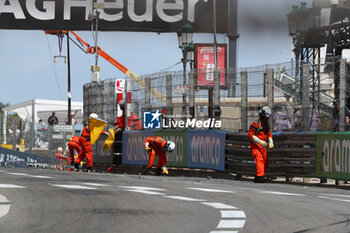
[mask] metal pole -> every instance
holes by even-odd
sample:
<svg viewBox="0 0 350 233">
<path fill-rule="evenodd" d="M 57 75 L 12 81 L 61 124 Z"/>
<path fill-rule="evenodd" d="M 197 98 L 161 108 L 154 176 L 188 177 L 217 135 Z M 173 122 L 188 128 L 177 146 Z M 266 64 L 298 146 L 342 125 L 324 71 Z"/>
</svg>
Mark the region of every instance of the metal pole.
<svg viewBox="0 0 350 233">
<path fill-rule="evenodd" d="M 216 0 L 213 0 L 213 7 L 214 27 L 213 25 L 214 31 L 214 68 L 215 66 L 214 71 L 214 116 L 217 121 L 218 119 L 219 121 L 221 112 L 220 107 L 220 74 L 218 70 L 217 53 L 217 48 L 216 29 Z"/>
<path fill-rule="evenodd" d="M 1 109 L 0 111 L 0 123 L 1 125 L 0 130 L 1 128 L 0 133 L 0 142 L 3 142 L 3 135 L 4 137 L 3 132 L 3 117 L 4 113 Z"/>
<path fill-rule="evenodd" d="M 151 85 L 150 78 L 148 77 L 146 78 L 145 79 L 145 106 L 144 104 L 145 111 L 149 111 L 151 110 L 150 103 L 150 91 Z"/>
<path fill-rule="evenodd" d="M 346 96 L 345 89 L 346 91 L 346 61 L 345 59 L 341 59 L 340 62 L 340 66 L 339 85 L 340 88 L 339 93 L 339 131 L 345 131 L 345 120 Z"/>
<path fill-rule="evenodd" d="M 209 86 L 209 91 L 208 89 L 209 94 L 208 107 L 208 118 L 213 118 L 213 87 L 211 86 Z"/>
<path fill-rule="evenodd" d="M 36 121 L 35 116 L 36 113 L 35 108 L 35 100 L 32 100 L 32 120 L 30 128 L 30 139 L 29 150 L 31 154 L 32 150 L 32 149 L 35 145 L 34 146 L 35 142 L 35 119 Z"/>
<path fill-rule="evenodd" d="M 95 39 L 95 66 L 99 65 L 98 64 L 98 46 L 97 48 L 98 42 L 98 28 L 99 12 L 97 8 L 96 10 L 96 24 Z"/>
<path fill-rule="evenodd" d="M 71 90 L 71 82 L 70 65 L 70 56 L 69 39 L 69 31 L 67 31 L 67 56 L 68 80 L 68 125 L 71 125 L 72 123 L 71 106 L 71 97 L 72 99 Z"/>
<path fill-rule="evenodd" d="M 166 91 L 166 104 L 167 114 L 171 115 L 173 114 L 172 99 L 172 87 L 173 89 L 172 81 L 172 77 L 169 73 L 166 77 L 166 86 L 167 84 Z"/>
<path fill-rule="evenodd" d="M 191 70 L 189 76 L 189 114 L 192 120 L 193 119 L 195 118 L 195 87 L 194 72 L 195 71 Z"/>
<path fill-rule="evenodd" d="M 4 111 L 3 114 L 3 133 L 2 131 L 3 135 L 3 142 L 1 143 L 6 144 L 7 142 L 7 134 L 6 136 L 7 130 L 7 111 Z"/>
<path fill-rule="evenodd" d="M 12 142 L 12 150 L 16 150 L 16 142 L 17 144 L 16 139 L 17 139 L 16 136 L 16 132 L 17 128 L 16 123 L 17 125 L 17 121 L 18 120 L 14 119 L 13 123 L 12 127 L 13 126 Z"/>
<path fill-rule="evenodd" d="M 270 109 L 274 108 L 273 107 L 274 101 L 274 70 L 272 69 L 267 69 L 267 104 Z M 273 130 L 273 124 L 271 124 L 271 123 L 273 119 L 270 118 L 269 122 L 270 124 L 271 130 Z"/>
<path fill-rule="evenodd" d="M 241 72 L 241 130 L 242 132 L 246 132 L 248 128 L 248 111 L 247 113 L 248 107 L 248 84 L 247 75 L 247 71 L 243 71 L 245 72 Z"/>
<path fill-rule="evenodd" d="M 214 62 L 215 72 L 217 69 L 217 47 L 216 30 L 216 0 L 213 0 L 213 28 L 214 44 Z M 214 77 L 215 79 L 215 74 Z"/>
<path fill-rule="evenodd" d="M 186 109 L 186 94 L 185 90 L 186 84 L 186 62 L 187 64 L 186 56 L 186 52 L 187 54 L 186 48 L 183 48 L 183 60 L 182 58 L 183 66 L 183 89 L 184 89 L 182 97 L 182 113 L 183 119 L 186 119 L 187 112 Z"/>
<path fill-rule="evenodd" d="M 131 110 L 132 112 L 131 106 L 132 108 L 131 103 L 131 97 L 132 83 L 130 79 L 127 79 L 126 82 L 126 110 L 125 125 L 126 127 L 124 128 L 129 130 L 128 122 L 128 118 L 129 120 L 131 116 Z"/>
<path fill-rule="evenodd" d="M 309 131 L 310 127 L 310 102 L 309 95 L 310 97 L 309 78 L 309 69 L 308 64 L 303 64 L 302 67 L 302 75 L 301 79 L 302 79 L 301 85 L 302 97 L 302 106 L 303 126 L 303 130 L 305 131 Z"/>
<path fill-rule="evenodd" d="M 228 27 L 228 32 L 227 36 L 229 40 L 229 64 L 228 81 L 228 97 L 235 97 L 236 95 L 236 75 L 237 62 L 236 58 L 237 54 L 237 39 L 239 38 L 239 34 L 237 32 L 237 13 L 238 5 L 237 0 L 229 0 L 229 5 L 228 10 L 229 8 Z"/>
</svg>

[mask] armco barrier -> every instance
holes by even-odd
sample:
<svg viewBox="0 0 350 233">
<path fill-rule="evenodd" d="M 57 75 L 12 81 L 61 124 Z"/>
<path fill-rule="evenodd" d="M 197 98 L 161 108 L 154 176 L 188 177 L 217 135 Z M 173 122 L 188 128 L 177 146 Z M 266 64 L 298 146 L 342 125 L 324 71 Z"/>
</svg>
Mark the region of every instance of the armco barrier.
<svg viewBox="0 0 350 233">
<path fill-rule="evenodd" d="M 278 133 L 273 135 L 275 148 L 268 151 L 269 166 L 267 170 L 267 175 L 271 176 L 300 177 L 316 177 L 315 152 L 316 152 L 315 145 L 315 134 L 311 133 Z M 241 175 L 255 175 L 255 163 L 249 147 L 250 143 L 247 133 L 226 133 L 226 154 L 225 171 Z"/>
<path fill-rule="evenodd" d="M 28 166 L 49 166 L 55 164 L 59 164 L 59 160 L 48 158 L 50 157 L 41 156 L 23 152 L 20 152 L 0 147 L 0 165 L 5 166 L 27 167 Z"/>
<path fill-rule="evenodd" d="M 173 140 L 176 144 L 176 148 L 174 152 L 167 154 L 167 166 L 172 167 L 209 169 L 242 175 L 255 175 L 255 164 L 249 147 L 250 142 L 246 133 L 225 133 L 225 131 L 205 130 L 144 130 L 142 131 L 124 131 L 122 143 L 122 164 L 127 165 L 146 166 L 148 161 L 148 156 L 143 147 L 143 142 L 146 137 L 153 136 L 160 136 L 167 140 Z M 297 177 L 317 177 L 316 172 L 316 162 L 315 158 L 316 150 L 315 133 L 276 133 L 273 135 L 275 148 L 268 151 L 269 165 L 267 171 L 267 175 L 272 176 Z M 106 154 L 98 154 L 100 149 L 102 151 L 103 140 L 102 136 L 94 147 L 94 166 L 102 168 L 97 170 L 105 171 L 108 166 L 116 166 L 118 165 L 113 157 L 113 152 L 103 152 Z M 158 162 L 157 157 L 154 162 L 154 167 Z"/>
<path fill-rule="evenodd" d="M 125 131 L 123 134 L 123 164 L 130 165 L 138 165 L 147 166 L 148 156 L 143 147 L 143 142 L 146 137 L 155 136 L 161 136 L 166 140 L 170 140 L 176 142 L 176 147 L 174 151 L 170 153 L 167 153 L 167 166 L 174 167 L 201 168 L 211 169 L 220 171 L 224 171 L 225 155 L 225 131 L 205 130 L 146 130 L 144 131 Z M 156 165 L 158 161 L 156 159 L 153 164 Z"/>
</svg>

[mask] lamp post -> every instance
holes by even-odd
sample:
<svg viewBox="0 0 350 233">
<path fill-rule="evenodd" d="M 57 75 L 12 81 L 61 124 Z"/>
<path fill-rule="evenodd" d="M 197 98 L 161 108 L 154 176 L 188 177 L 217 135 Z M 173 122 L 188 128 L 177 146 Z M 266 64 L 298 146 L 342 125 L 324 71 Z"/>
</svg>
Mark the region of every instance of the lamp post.
<svg viewBox="0 0 350 233">
<path fill-rule="evenodd" d="M 186 82 L 186 70 L 187 62 L 189 61 L 191 65 L 191 69 L 192 67 L 192 63 L 190 62 L 194 60 L 194 49 L 192 41 L 193 35 L 193 27 L 188 23 L 187 23 L 181 27 L 178 31 L 177 33 L 178 35 L 178 39 L 179 47 L 182 51 L 183 56 L 181 60 L 183 64 L 183 89 L 184 87 L 182 106 L 182 114 L 184 118 L 185 118 L 187 114 L 186 107 L 186 94 L 185 90 Z"/>
</svg>

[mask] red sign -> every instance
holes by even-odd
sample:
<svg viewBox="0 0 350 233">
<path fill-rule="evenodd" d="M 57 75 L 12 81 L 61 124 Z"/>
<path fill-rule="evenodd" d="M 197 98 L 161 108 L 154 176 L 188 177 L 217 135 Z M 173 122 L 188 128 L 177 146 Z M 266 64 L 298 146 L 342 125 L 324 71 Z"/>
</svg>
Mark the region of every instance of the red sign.
<svg viewBox="0 0 350 233">
<path fill-rule="evenodd" d="M 214 80 L 215 59 L 214 58 L 215 54 L 214 49 L 214 44 L 195 44 L 195 67 L 197 70 L 197 86 L 204 88 L 210 88 L 208 87 L 214 85 L 213 79 Z M 217 65 L 220 72 L 220 84 L 221 88 L 226 88 L 226 77 L 225 73 L 227 64 L 227 44 L 217 44 Z"/>
</svg>

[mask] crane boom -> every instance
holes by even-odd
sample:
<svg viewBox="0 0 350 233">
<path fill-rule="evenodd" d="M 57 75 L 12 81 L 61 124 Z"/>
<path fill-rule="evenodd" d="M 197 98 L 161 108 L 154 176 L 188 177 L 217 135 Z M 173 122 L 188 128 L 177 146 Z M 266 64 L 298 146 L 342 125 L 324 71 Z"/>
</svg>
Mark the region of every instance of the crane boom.
<svg viewBox="0 0 350 233">
<path fill-rule="evenodd" d="M 143 88 L 145 89 L 146 86 L 145 81 L 133 72 L 121 64 L 109 55 L 103 50 L 99 47 L 97 47 L 97 51 L 98 55 L 102 57 L 107 61 L 109 62 L 118 69 L 122 72 L 129 78 L 133 81 L 137 83 Z M 86 47 L 86 53 L 95 54 L 96 52 L 96 48 L 92 47 L 81 38 L 73 31 L 70 31 L 76 38 L 79 41 Z M 151 87 L 150 90 L 152 94 L 165 104 L 166 104 L 166 97 L 156 89 Z"/>
</svg>

